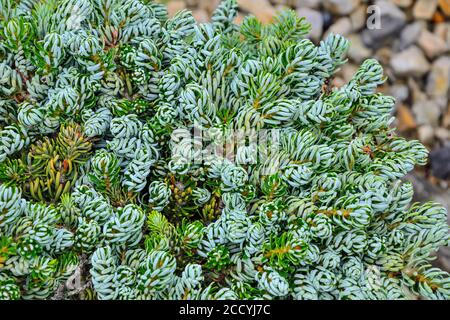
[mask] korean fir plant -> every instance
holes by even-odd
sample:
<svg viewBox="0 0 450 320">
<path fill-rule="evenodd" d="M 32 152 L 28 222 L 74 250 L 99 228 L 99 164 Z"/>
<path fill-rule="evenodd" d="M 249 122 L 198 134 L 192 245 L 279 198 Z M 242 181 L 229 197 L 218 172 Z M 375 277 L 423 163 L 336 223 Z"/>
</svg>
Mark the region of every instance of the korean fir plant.
<svg viewBox="0 0 450 320">
<path fill-rule="evenodd" d="M 343 63 L 350 43 L 343 37 L 331 34 L 316 46 L 307 37 L 310 25 L 292 11 L 281 12 L 266 26 L 250 15 L 238 26 L 233 21 L 237 12 L 236 0 L 224 0 L 214 12 L 211 23 L 197 24 L 190 12 L 184 10 L 169 18 L 165 6 L 149 0 L 0 0 L 0 299 L 408 299 L 420 296 L 427 299 L 450 299 L 450 278 L 447 272 L 431 266 L 435 251 L 449 242 L 446 210 L 437 203 L 414 204 L 412 183 L 400 180 L 417 165 L 426 164 L 428 151 L 417 141 L 408 141 L 396 135 L 392 126 L 394 99 L 376 91 L 385 80 L 381 66 L 374 59 L 365 60 L 348 84 L 335 88 L 330 86 L 333 76 Z M 209 134 L 210 149 L 189 134 L 200 130 Z M 262 132 L 266 133 L 267 143 L 251 143 Z"/>
</svg>

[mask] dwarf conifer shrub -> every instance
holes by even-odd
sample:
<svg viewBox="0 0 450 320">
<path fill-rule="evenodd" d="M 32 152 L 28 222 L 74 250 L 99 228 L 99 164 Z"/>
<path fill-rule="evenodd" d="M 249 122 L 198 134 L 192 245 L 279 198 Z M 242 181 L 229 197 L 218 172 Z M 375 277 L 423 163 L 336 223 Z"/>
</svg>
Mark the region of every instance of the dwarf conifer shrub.
<svg viewBox="0 0 450 320">
<path fill-rule="evenodd" d="M 306 38 L 310 25 L 292 11 L 281 12 L 270 25 L 263 25 L 253 16 L 246 17 L 240 26 L 233 23 L 237 11 L 236 0 L 223 1 L 213 15 L 211 23 L 197 24 L 190 12 L 183 10 L 170 19 L 164 6 L 148 0 L 0 0 L 0 299 L 406 299 L 418 296 L 430 299 L 450 298 L 450 274 L 430 265 L 434 252 L 449 242 L 446 210 L 437 203 L 412 204 L 413 190 L 411 183 L 400 180 L 417 165 L 425 165 L 428 151 L 418 142 L 398 137 L 392 127 L 394 99 L 376 91 L 385 80 L 381 66 L 374 59 L 365 61 L 348 84 L 334 89 L 330 84 L 336 71 L 344 64 L 349 42 L 339 35 L 331 35 L 317 46 Z M 191 132 L 204 131 L 209 148 Z M 253 141 L 265 133 L 265 143 Z"/>
</svg>

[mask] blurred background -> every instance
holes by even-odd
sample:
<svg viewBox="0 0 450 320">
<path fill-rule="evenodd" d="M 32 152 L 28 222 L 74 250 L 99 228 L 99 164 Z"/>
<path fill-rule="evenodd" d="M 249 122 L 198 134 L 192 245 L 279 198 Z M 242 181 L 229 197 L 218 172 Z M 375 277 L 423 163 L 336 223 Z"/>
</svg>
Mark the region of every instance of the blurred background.
<svg viewBox="0 0 450 320">
<path fill-rule="evenodd" d="M 285 8 L 295 9 L 299 16 L 304 16 L 312 25 L 310 39 L 316 43 L 331 32 L 341 34 L 350 40 L 349 63 L 345 64 L 334 79 L 334 85 L 340 86 L 350 79 L 362 61 L 369 57 L 375 58 L 381 62 L 389 79 L 380 90 L 396 98 L 395 114 L 397 119 L 395 125 L 399 134 L 410 139 L 419 139 L 430 151 L 430 161 L 426 167 L 418 168 L 405 178 L 414 183 L 416 201 L 426 201 L 433 200 L 443 204 L 450 213 L 450 103 L 449 99 L 450 85 L 450 0 L 238 0 L 240 11 L 236 19 L 238 25 L 248 13 L 254 15 L 264 23 L 270 23 L 275 13 Z M 170 17 L 182 9 L 190 9 L 198 22 L 207 22 L 221 0 L 159 0 L 167 4 Z M 445 247 L 440 250 L 436 264 L 450 272 L 450 247 Z"/>
</svg>

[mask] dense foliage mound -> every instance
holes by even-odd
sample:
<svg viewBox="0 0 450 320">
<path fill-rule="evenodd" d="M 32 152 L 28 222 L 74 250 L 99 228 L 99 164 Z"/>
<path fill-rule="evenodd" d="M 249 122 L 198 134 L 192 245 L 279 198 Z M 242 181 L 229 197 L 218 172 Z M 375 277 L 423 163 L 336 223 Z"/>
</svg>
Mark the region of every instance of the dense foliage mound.
<svg viewBox="0 0 450 320">
<path fill-rule="evenodd" d="M 397 136 L 391 125 L 394 100 L 375 91 L 384 80 L 382 67 L 374 60 L 366 60 L 348 84 L 337 89 L 330 86 L 333 75 L 344 62 L 349 43 L 341 35 L 331 35 L 317 46 L 305 38 L 311 26 L 292 11 L 281 12 L 270 25 L 263 25 L 250 15 L 239 27 L 233 23 L 237 8 L 235 0 L 224 1 L 215 11 L 211 23 L 197 24 L 189 11 L 182 11 L 169 19 L 165 6 L 148 0 L 4 0 L 0 1 L 0 299 L 72 298 L 77 299 L 397 299 L 419 296 L 432 299 L 450 298 L 450 274 L 429 265 L 435 251 L 449 241 L 446 209 L 435 203 L 411 204 L 413 193 L 411 183 L 399 180 L 417 165 L 425 165 L 428 151 L 417 141 L 409 141 Z M 203 131 L 203 141 L 189 136 L 196 131 Z M 254 140 L 265 132 L 266 143 Z"/>
</svg>

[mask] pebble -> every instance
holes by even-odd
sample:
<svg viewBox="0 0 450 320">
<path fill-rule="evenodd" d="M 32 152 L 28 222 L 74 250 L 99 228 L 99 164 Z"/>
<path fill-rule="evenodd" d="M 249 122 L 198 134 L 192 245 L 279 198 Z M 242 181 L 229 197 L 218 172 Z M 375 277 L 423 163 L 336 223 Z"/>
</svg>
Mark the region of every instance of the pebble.
<svg viewBox="0 0 450 320">
<path fill-rule="evenodd" d="M 315 41 L 319 41 L 321 39 L 323 31 L 323 17 L 321 13 L 319 11 L 305 7 L 297 10 L 297 14 L 301 17 L 305 17 L 308 22 L 311 23 L 311 28 L 310 35 L 311 39 Z"/>
<path fill-rule="evenodd" d="M 199 9 L 194 11 L 193 12 L 193 16 L 196 20 L 197 22 L 201 23 L 205 23 L 209 21 L 209 16 L 207 12 L 203 9 Z"/>
<path fill-rule="evenodd" d="M 351 21 L 349 17 L 341 17 L 332 25 L 330 27 L 327 31 L 325 35 L 325 36 L 331 33 L 338 34 L 339 34 L 346 37 L 352 32 L 352 25 Z"/>
<path fill-rule="evenodd" d="M 328 29 L 330 27 L 334 20 L 333 16 L 329 12 L 325 11 L 326 12 L 322 12 L 323 16 L 324 24 L 324 30 Z"/>
<path fill-rule="evenodd" d="M 203 1 L 196 0 L 185 0 L 187 6 L 191 7 L 195 7 L 200 3 L 198 2 L 202 2 Z"/>
<path fill-rule="evenodd" d="M 434 134 L 434 130 L 432 126 L 428 125 L 423 125 L 418 128 L 418 135 L 420 140 L 423 144 L 430 145 L 433 143 Z"/>
<path fill-rule="evenodd" d="M 186 9 L 186 3 L 182 0 L 174 0 L 176 1 L 171 1 L 167 3 L 167 8 L 168 14 L 171 18 L 172 17 L 178 12 L 184 9 Z"/>
<path fill-rule="evenodd" d="M 339 75 L 342 77 L 344 82 L 347 83 L 351 80 L 357 71 L 358 70 L 358 66 L 355 65 L 350 63 L 345 63 L 347 64 L 342 65 L 339 71 Z"/>
<path fill-rule="evenodd" d="M 413 2 L 413 0 L 391 0 L 392 3 L 398 6 L 403 8 L 407 8 L 411 6 Z"/>
<path fill-rule="evenodd" d="M 443 97 L 447 98 L 450 87 L 450 56 L 442 56 L 433 62 L 430 72 L 428 76 L 426 90 L 427 94 L 435 98 L 439 97 Z"/>
<path fill-rule="evenodd" d="M 273 21 L 273 18 L 276 13 L 275 9 L 268 0 L 236 0 L 240 8 L 256 16 L 263 24 L 267 24 Z"/>
<path fill-rule="evenodd" d="M 375 52 L 375 57 L 381 64 L 386 66 L 390 64 L 389 63 L 393 54 L 393 51 L 388 47 L 382 47 Z"/>
<path fill-rule="evenodd" d="M 219 4 L 220 4 L 221 0 L 210 0 L 206 1 L 198 1 L 198 4 L 199 8 L 204 10 L 210 14 L 216 9 Z M 239 6 L 240 5 L 240 1 L 238 1 Z M 246 1 L 248 0 L 243 0 Z M 170 1 L 169 2 L 170 4 Z"/>
<path fill-rule="evenodd" d="M 362 33 L 363 40 L 368 47 L 377 48 L 382 46 L 386 40 L 391 40 L 397 33 L 398 35 L 406 23 L 407 18 L 405 13 L 392 3 L 385 0 L 380 0 L 374 3 L 378 7 L 378 11 L 381 13 L 380 20 L 381 28 L 377 29 L 365 29 Z"/>
<path fill-rule="evenodd" d="M 349 14 L 356 8 L 357 8 L 361 1 L 362 0 L 323 0 L 322 3 L 325 9 L 328 10 L 334 14 L 339 15 L 345 15 Z"/>
<path fill-rule="evenodd" d="M 405 26 L 401 33 L 400 40 L 400 50 L 403 50 L 416 43 L 422 31 L 425 27 L 424 24 L 419 21 L 417 21 L 412 23 Z"/>
<path fill-rule="evenodd" d="M 450 23 L 440 23 L 435 25 L 434 32 L 437 35 L 443 40 L 448 43 L 446 44 L 450 46 L 450 42 L 448 42 L 448 37 L 450 34 Z"/>
<path fill-rule="evenodd" d="M 366 19 L 367 7 L 366 5 L 361 5 L 355 10 L 350 14 L 350 19 L 352 24 L 352 28 L 354 32 L 358 31 L 365 27 L 366 23 Z"/>
<path fill-rule="evenodd" d="M 419 77 L 423 75 L 430 69 L 430 65 L 426 59 L 423 53 L 420 49 L 415 46 L 411 46 L 411 47 L 401 52 L 394 54 L 391 59 L 390 64 L 393 69 L 395 74 L 399 76 L 414 76 Z"/>
<path fill-rule="evenodd" d="M 412 110 L 415 116 L 418 125 L 428 125 L 433 127 L 437 127 L 439 123 L 439 119 L 441 112 L 439 105 L 432 100 L 428 99 L 429 100 L 422 100 L 417 102 L 413 104 Z"/>
<path fill-rule="evenodd" d="M 439 36 L 442 40 L 444 40 L 449 48 L 450 48 L 450 23 L 440 23 L 442 24 L 437 24 L 435 27 L 434 33 Z"/>
<path fill-rule="evenodd" d="M 403 104 L 400 104 L 397 108 L 397 120 L 398 122 L 397 129 L 402 132 L 413 129 L 416 129 L 417 125 L 413 115 L 412 115 L 411 111 L 408 107 Z"/>
<path fill-rule="evenodd" d="M 291 9 L 289 7 L 284 4 L 276 4 L 278 5 L 274 5 L 274 8 L 276 12 L 279 12 L 287 9 Z"/>
<path fill-rule="evenodd" d="M 409 96 L 409 89 L 407 85 L 405 84 L 393 84 L 389 89 L 389 94 L 395 98 L 397 103 L 401 103 L 407 100 Z"/>
<path fill-rule="evenodd" d="M 413 8 L 413 14 L 415 18 L 420 19 L 431 20 L 437 8 L 438 2 L 438 0 L 417 0 Z"/>
<path fill-rule="evenodd" d="M 444 128 L 440 127 L 436 129 L 434 133 L 435 136 L 442 141 L 449 141 L 450 139 L 450 131 Z"/>
<path fill-rule="evenodd" d="M 410 89 L 410 91 L 412 99 L 412 103 L 416 103 L 416 102 L 427 99 L 426 93 L 422 91 L 420 86 L 418 82 L 413 77 L 409 77 L 407 81 L 408 86 Z"/>
<path fill-rule="evenodd" d="M 444 128 L 450 129 L 450 104 L 448 104 L 447 110 L 443 118 L 443 123 L 442 123 Z"/>
<path fill-rule="evenodd" d="M 320 0 L 297 0 L 296 3 L 296 7 L 299 8 L 308 8 L 317 9 L 320 5 Z"/>
<path fill-rule="evenodd" d="M 443 54 L 449 49 L 446 42 L 437 35 L 427 30 L 422 30 L 422 31 L 417 41 L 418 45 L 422 48 L 428 58 L 432 59 L 439 55 Z"/>
<path fill-rule="evenodd" d="M 372 56 L 372 50 L 366 47 L 362 41 L 359 35 L 355 34 L 350 35 L 346 38 L 350 41 L 350 47 L 348 53 L 349 58 L 354 62 L 359 64 L 360 63 L 364 60 Z"/>
<path fill-rule="evenodd" d="M 441 179 L 446 179 L 450 178 L 450 145 L 446 145 L 441 148 L 433 150 L 430 154 L 431 171 L 434 176 Z"/>
</svg>

